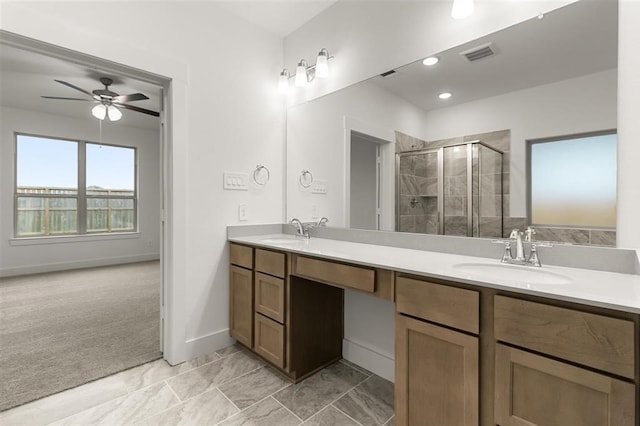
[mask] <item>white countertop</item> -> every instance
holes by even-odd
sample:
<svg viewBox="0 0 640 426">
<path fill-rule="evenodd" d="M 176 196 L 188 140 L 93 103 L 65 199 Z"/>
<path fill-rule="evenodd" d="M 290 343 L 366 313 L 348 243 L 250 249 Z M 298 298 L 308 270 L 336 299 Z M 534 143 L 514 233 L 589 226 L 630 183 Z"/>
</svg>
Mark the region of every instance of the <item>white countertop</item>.
<svg viewBox="0 0 640 426">
<path fill-rule="evenodd" d="M 625 274 L 546 265 L 539 268 L 501 264 L 499 259 L 492 259 L 351 242 L 312 237 L 308 239 L 285 234 L 272 234 L 229 238 L 230 241 L 350 263 L 386 269 L 429 277 L 455 281 L 469 284 L 550 298 L 640 314 L 640 275 Z M 555 283 L 557 277 L 558 281 L 566 280 L 566 283 Z M 538 276 L 538 269 L 542 275 Z"/>
</svg>

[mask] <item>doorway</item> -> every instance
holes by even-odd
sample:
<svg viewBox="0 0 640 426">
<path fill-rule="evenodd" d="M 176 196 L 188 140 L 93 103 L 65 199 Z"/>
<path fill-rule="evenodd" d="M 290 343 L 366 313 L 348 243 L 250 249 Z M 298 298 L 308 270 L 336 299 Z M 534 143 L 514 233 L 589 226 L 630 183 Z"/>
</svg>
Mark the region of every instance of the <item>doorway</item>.
<svg viewBox="0 0 640 426">
<path fill-rule="evenodd" d="M 82 97 L 78 90 L 58 84 L 54 78 L 67 82 L 86 90 L 100 89 L 97 76 L 108 75 L 116 80 L 110 90 L 131 93 L 126 89 L 117 89 L 133 84 L 136 89 L 130 92 L 154 93 L 160 117 L 154 117 L 155 130 L 144 129 L 144 125 L 133 125 L 127 120 L 138 113 L 125 109 L 120 123 L 103 123 L 88 115 L 89 125 L 96 133 L 84 129 L 77 138 L 90 146 L 105 147 L 109 145 L 109 131 L 117 132 L 119 140 L 128 138 L 118 125 L 127 123 L 127 127 L 135 128 L 133 134 L 152 133 L 156 135 L 153 141 L 155 154 L 138 169 L 144 172 L 136 177 L 141 190 L 139 199 L 134 200 L 137 210 L 137 232 L 100 234 L 92 233 L 26 240 L 14 236 L 14 228 L 2 231 L 11 244 L 3 249 L 0 276 L 26 277 L 38 272 L 38 279 L 50 273 L 53 278 L 47 282 L 60 281 L 65 271 L 84 274 L 99 271 L 104 275 L 122 274 L 129 277 L 147 276 L 149 268 L 153 269 L 157 305 L 152 308 L 133 305 L 129 310 L 154 311 L 157 325 L 153 346 L 160 357 L 167 343 L 164 331 L 168 316 L 165 311 L 167 279 L 167 257 L 170 235 L 165 228 L 166 212 L 170 207 L 167 182 L 169 166 L 171 161 L 165 115 L 168 104 L 167 90 L 171 83 L 169 79 L 91 56 L 61 48 L 0 30 L 0 55 L 18 52 L 31 56 L 23 61 L 49 73 L 58 68 L 45 65 L 56 61 L 67 73 L 51 74 L 38 80 L 38 86 L 32 90 L 35 102 L 43 102 L 42 95 L 55 95 L 54 90 L 69 90 L 69 97 Z M 4 101 L 15 98 L 3 92 L 3 109 L 11 110 L 11 119 L 7 115 L 2 137 L 2 169 L 12 172 L 17 148 L 12 137 L 7 138 L 6 134 L 18 132 L 68 137 L 57 133 L 56 129 L 81 128 L 80 118 L 73 116 L 73 109 L 85 107 L 90 103 L 80 102 L 55 101 L 55 111 L 33 111 L 23 120 L 13 120 L 23 111 L 30 111 L 25 105 L 4 105 Z M 19 69 L 20 60 L 2 60 L 4 77 L 9 78 L 11 73 L 20 73 L 25 84 L 31 82 L 37 72 Z M 2 182 L 12 182 L 13 189 L 6 191 L 8 211 L 3 210 L 2 215 L 9 218 L 17 214 L 14 208 L 15 176 L 3 176 Z M 116 253 L 123 242 L 136 243 L 136 253 L 124 252 Z M 92 380 L 132 366 L 125 363 L 113 371 L 105 371 L 83 380 Z M 32 253 L 31 262 L 16 262 L 18 251 Z M 143 189 L 149 186 L 150 179 L 154 180 L 155 193 L 151 195 Z M 38 124 L 49 127 L 41 131 L 29 131 Z M 59 253 L 66 253 L 70 260 L 60 260 Z M 146 156 L 145 149 L 137 147 L 138 154 Z M 115 248 L 110 254 L 105 254 L 108 246 Z M 39 122 L 33 117 L 48 117 Z M 10 90 L 10 85 L 3 84 L 4 90 Z M 29 335 L 29 330 L 19 330 L 23 334 Z M 150 169 L 155 170 L 155 177 L 151 177 Z M 153 214 L 149 214 L 148 206 L 153 207 Z M 143 228 L 140 220 L 149 222 Z M 72 75 L 75 68 L 81 75 Z M 89 82 L 94 80 L 98 83 L 92 86 Z M 67 238 L 62 245 L 59 238 Z M 132 285 L 142 282 L 134 279 Z M 85 278 L 84 282 L 90 282 L 92 278 Z M 9 129 L 8 123 L 17 128 Z M 91 211 L 93 216 L 101 212 Z M 151 236 L 149 228 L 154 228 Z M 121 289 L 120 293 L 129 293 Z M 131 361 L 138 364 L 143 361 Z M 126 328 L 117 326 L 113 329 Z"/>
</svg>

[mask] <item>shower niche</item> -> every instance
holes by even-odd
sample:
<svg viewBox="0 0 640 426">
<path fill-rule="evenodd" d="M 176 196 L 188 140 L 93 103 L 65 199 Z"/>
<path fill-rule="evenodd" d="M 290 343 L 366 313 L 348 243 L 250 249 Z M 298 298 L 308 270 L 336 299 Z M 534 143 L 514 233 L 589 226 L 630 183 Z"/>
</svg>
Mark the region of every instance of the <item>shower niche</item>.
<svg viewBox="0 0 640 426">
<path fill-rule="evenodd" d="M 400 152 L 396 154 L 396 231 L 403 232 L 475 237 L 502 237 L 503 222 L 502 152 L 479 141 L 473 141 L 439 148 Z"/>
</svg>

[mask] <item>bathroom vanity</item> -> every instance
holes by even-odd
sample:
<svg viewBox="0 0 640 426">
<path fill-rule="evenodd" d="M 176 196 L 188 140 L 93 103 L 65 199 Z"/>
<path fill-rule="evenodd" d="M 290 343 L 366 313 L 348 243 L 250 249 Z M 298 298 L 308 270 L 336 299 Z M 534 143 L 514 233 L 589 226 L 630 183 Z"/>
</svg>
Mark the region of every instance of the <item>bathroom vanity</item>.
<svg viewBox="0 0 640 426">
<path fill-rule="evenodd" d="M 640 276 L 551 266 L 540 269 L 540 279 L 528 267 L 521 267 L 524 279 L 518 280 L 520 269 L 500 264 L 498 260 L 318 238 L 305 239 L 282 234 L 230 237 L 230 335 L 296 382 L 341 358 L 343 327 L 343 289 L 352 289 L 395 302 L 395 408 L 397 425 L 590 425 L 631 426 L 640 424 Z"/>
</svg>

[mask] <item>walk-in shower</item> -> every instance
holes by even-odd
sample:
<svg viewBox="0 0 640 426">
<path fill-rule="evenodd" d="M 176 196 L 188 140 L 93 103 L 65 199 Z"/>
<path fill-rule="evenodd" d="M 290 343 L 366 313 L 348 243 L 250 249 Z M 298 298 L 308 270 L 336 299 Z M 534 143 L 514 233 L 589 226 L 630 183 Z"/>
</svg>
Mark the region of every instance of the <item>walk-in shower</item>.
<svg viewBox="0 0 640 426">
<path fill-rule="evenodd" d="M 502 152 L 479 141 L 473 141 L 460 144 L 431 149 L 396 153 L 396 230 L 402 232 L 481 237 L 502 237 L 503 222 Z"/>
</svg>

